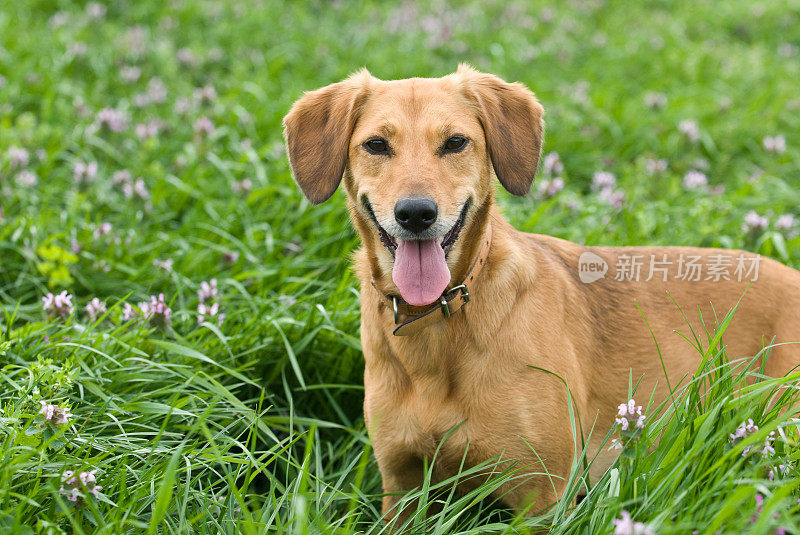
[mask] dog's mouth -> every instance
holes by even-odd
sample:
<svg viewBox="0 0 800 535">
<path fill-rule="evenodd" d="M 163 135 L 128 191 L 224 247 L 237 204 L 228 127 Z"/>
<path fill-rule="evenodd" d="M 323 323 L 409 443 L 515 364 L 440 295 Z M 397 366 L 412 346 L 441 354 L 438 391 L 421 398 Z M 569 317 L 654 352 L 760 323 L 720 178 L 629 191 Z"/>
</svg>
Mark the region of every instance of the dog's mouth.
<svg viewBox="0 0 800 535">
<path fill-rule="evenodd" d="M 457 220 L 451 228 L 441 237 L 440 245 L 447 257 L 457 241 L 463 228 L 469 208 L 471 204 L 471 199 L 467 199 L 464 204 Z M 362 200 L 364 206 L 378 232 L 379 238 L 384 247 L 395 257 L 398 245 L 397 238 L 391 235 L 380 225 L 369 201 L 365 195 Z"/>
<path fill-rule="evenodd" d="M 441 296 L 452 279 L 446 258 L 456 243 L 464 225 L 470 204 L 469 200 L 465 202 L 460 211 L 458 218 L 451 228 L 441 236 L 425 236 L 415 237 L 393 236 L 381 226 L 367 198 L 363 197 L 363 203 L 378 232 L 381 241 L 393 257 L 392 279 L 397 287 L 403 299 L 411 305 L 422 306 L 436 302 Z"/>
</svg>

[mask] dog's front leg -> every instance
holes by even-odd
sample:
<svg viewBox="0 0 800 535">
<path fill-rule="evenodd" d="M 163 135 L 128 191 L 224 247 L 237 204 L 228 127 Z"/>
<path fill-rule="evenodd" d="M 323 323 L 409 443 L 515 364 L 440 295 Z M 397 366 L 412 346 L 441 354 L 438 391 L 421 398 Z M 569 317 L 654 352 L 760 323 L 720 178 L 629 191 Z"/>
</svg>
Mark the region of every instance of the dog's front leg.
<svg viewBox="0 0 800 535">
<path fill-rule="evenodd" d="M 406 493 L 422 487 L 424 480 L 424 464 L 418 456 L 408 453 L 393 451 L 381 456 L 380 447 L 376 445 L 375 451 L 382 477 L 384 494 L 382 504 L 383 519 L 393 531 L 399 529 L 415 515 L 419 506 L 418 499 L 402 499 Z M 430 509 L 427 514 L 431 513 Z"/>
</svg>

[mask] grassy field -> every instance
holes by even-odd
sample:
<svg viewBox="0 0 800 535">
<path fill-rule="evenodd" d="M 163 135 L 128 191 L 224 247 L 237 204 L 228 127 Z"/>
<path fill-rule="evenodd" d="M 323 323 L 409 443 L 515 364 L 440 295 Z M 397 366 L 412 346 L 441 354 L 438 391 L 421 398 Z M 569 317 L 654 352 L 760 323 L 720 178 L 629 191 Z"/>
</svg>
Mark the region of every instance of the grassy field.
<svg viewBox="0 0 800 535">
<path fill-rule="evenodd" d="M 380 78 L 446 75 L 461 61 L 531 86 L 547 110 L 546 163 L 534 194 L 520 200 L 498 190 L 499 204 L 516 227 L 592 245 L 674 244 L 744 248 L 800 267 L 800 4 L 797 0 L 766 2 L 584 0 L 546 4 L 489 0 L 452 3 L 280 1 L 247 2 L 116 0 L 106 4 L 48 0 L 0 1 L 0 531 L 24 533 L 380 533 L 380 478 L 363 425 L 358 285 L 347 266 L 358 239 L 346 220 L 342 193 L 317 208 L 304 201 L 290 175 L 281 138 L 281 118 L 301 92 L 338 80 L 364 65 Z M 735 399 L 731 389 L 745 379 L 726 359 L 713 332 L 697 333 L 704 364 L 695 380 L 636 436 L 627 437 L 621 459 L 576 508 L 566 499 L 542 517 L 518 517 L 485 499 L 498 484 L 518 476 L 511 470 L 467 496 L 451 495 L 445 481 L 442 512 L 426 520 L 421 510 L 406 533 L 517 533 L 549 526 L 553 533 L 613 533 L 616 520 L 629 513 L 641 533 L 800 533 L 798 430 L 790 414 L 775 410 L 793 397 L 797 378 L 756 381 Z M 413 493 L 425 507 L 436 489 L 428 486 Z M 651 416 L 658 409 L 636 396 Z M 576 477 L 570 493 L 586 489 Z"/>
</svg>

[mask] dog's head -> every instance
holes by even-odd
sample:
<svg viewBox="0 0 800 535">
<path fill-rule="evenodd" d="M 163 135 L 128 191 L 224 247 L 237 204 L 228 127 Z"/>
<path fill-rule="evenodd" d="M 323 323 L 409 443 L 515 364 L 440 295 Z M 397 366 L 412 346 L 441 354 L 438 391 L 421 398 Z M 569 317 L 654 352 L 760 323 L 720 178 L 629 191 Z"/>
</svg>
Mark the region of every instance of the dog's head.
<svg viewBox="0 0 800 535">
<path fill-rule="evenodd" d="M 442 78 L 381 81 L 363 70 L 341 82 L 307 93 L 296 102 L 283 121 L 292 174 L 308 200 L 316 204 L 328 200 L 343 179 L 352 218 L 370 257 L 374 278 L 383 280 L 389 272 L 401 296 L 412 305 L 425 305 L 436 301 L 449 284 L 456 284 L 476 251 L 475 245 L 485 227 L 493 197 L 492 176 L 513 194 L 525 195 L 533 182 L 541 151 L 543 132 L 543 109 L 529 89 L 462 65 L 455 73 Z"/>
</svg>

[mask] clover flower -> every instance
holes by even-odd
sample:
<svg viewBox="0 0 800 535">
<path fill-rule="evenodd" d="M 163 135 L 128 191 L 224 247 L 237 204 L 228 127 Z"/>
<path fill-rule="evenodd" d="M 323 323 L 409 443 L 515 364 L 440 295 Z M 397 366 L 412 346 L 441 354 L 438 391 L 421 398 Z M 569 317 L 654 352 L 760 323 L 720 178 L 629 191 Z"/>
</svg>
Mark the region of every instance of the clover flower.
<svg viewBox="0 0 800 535">
<path fill-rule="evenodd" d="M 635 428 L 643 428 L 646 416 L 642 414 L 642 407 L 636 405 L 634 400 L 630 399 L 627 403 L 623 403 L 619 405 L 617 418 L 615 419 L 616 423 L 620 425 L 623 431 L 628 430 L 630 423 L 628 417 L 635 416 Z"/>
<path fill-rule="evenodd" d="M 214 132 L 214 125 L 208 117 L 203 116 L 203 117 L 198 118 L 194 124 L 194 129 L 195 133 L 203 137 L 207 137 L 211 136 Z"/>
<path fill-rule="evenodd" d="M 732 446 L 748 436 L 758 431 L 759 427 L 755 425 L 753 419 L 750 418 L 739 425 L 733 433 L 729 434 L 729 441 Z M 750 452 L 759 453 L 763 456 L 771 455 L 775 453 L 775 449 L 772 445 L 775 439 L 775 433 L 773 430 L 765 439 L 764 445 L 761 449 L 750 446 L 746 447 L 743 451 L 742 456 L 747 456 Z"/>
<path fill-rule="evenodd" d="M 190 111 L 192 107 L 191 101 L 186 97 L 179 97 L 175 102 L 173 109 L 174 113 L 178 115 L 184 115 Z"/>
<path fill-rule="evenodd" d="M 543 164 L 543 174 L 550 176 L 560 175 L 564 171 L 564 167 L 557 152 L 551 152 L 544 157 Z"/>
<path fill-rule="evenodd" d="M 597 191 L 601 191 L 607 189 L 614 188 L 616 185 L 616 177 L 612 173 L 605 171 L 598 171 L 594 173 L 592 181 L 592 190 Z"/>
<path fill-rule="evenodd" d="M 75 415 L 71 413 L 69 408 L 63 408 L 53 404 L 49 404 L 44 401 L 40 401 L 42 406 L 38 414 L 41 415 L 37 421 L 42 427 L 47 425 L 56 427 L 70 423 L 68 419 Z"/>
<path fill-rule="evenodd" d="M 599 198 L 616 210 L 621 210 L 624 206 L 628 197 L 625 192 L 621 190 L 614 190 L 611 188 L 605 188 L 600 191 Z"/>
<path fill-rule="evenodd" d="M 37 175 L 29 170 L 25 169 L 17 174 L 16 178 L 16 182 L 19 186 L 26 187 L 31 187 L 37 184 L 38 180 Z"/>
<path fill-rule="evenodd" d="M 551 198 L 555 196 L 564 189 L 564 183 L 563 179 L 559 177 L 556 177 L 552 179 L 544 179 L 539 182 L 538 190 L 539 194 L 545 198 Z"/>
<path fill-rule="evenodd" d="M 195 100 L 201 103 L 212 103 L 216 100 L 217 94 L 214 87 L 210 85 L 203 86 L 205 87 L 195 89 L 193 95 Z"/>
<path fill-rule="evenodd" d="M 248 193 L 252 188 L 252 181 L 246 178 L 242 180 L 234 182 L 232 189 L 235 193 L 240 194 Z"/>
<path fill-rule="evenodd" d="M 136 318 L 142 313 L 138 308 L 135 308 L 131 305 L 129 303 L 125 303 L 123 307 L 122 319 L 126 322 Z"/>
<path fill-rule="evenodd" d="M 168 258 L 163 260 L 161 259 L 154 259 L 152 263 L 155 267 L 162 269 L 168 273 L 173 270 L 174 259 Z"/>
<path fill-rule="evenodd" d="M 183 48 L 179 49 L 176 53 L 176 59 L 181 63 L 188 66 L 193 66 L 197 65 L 198 61 L 194 53 L 188 48 Z"/>
<path fill-rule="evenodd" d="M 74 163 L 72 169 L 75 182 L 80 183 L 87 183 L 93 181 L 96 176 L 98 168 L 98 165 L 96 161 L 86 162 L 79 161 Z"/>
<path fill-rule="evenodd" d="M 614 527 L 615 525 L 614 535 L 655 535 L 654 530 L 649 526 L 641 522 L 634 522 L 627 511 L 623 510 L 621 513 L 621 519 L 614 519 Z"/>
<path fill-rule="evenodd" d="M 693 143 L 698 141 L 700 136 L 700 132 L 699 127 L 696 121 L 692 120 L 682 120 L 679 124 L 679 130 Z"/>
<path fill-rule="evenodd" d="M 167 88 L 163 81 L 159 77 L 154 77 L 149 80 L 147 87 L 147 98 L 150 103 L 162 103 L 166 101 L 167 93 Z"/>
<path fill-rule="evenodd" d="M 787 476 L 790 473 L 791 465 L 781 463 L 774 467 L 769 467 L 767 474 L 769 480 L 773 481 L 776 475 L 783 477 Z"/>
<path fill-rule="evenodd" d="M 238 260 L 240 255 L 238 251 L 229 251 L 225 253 L 224 253 L 222 258 L 223 262 L 230 264 L 236 263 Z"/>
<path fill-rule="evenodd" d="M 68 318 L 74 310 L 72 302 L 72 295 L 68 294 L 65 290 L 56 295 L 49 292 L 42 298 L 43 304 L 43 309 L 49 318 L 60 317 L 62 320 Z"/>
<path fill-rule="evenodd" d="M 208 282 L 204 281 L 200 283 L 200 288 L 197 293 L 198 293 L 198 297 L 201 303 L 203 303 L 207 300 L 212 300 L 217 298 L 218 294 L 218 287 L 216 278 L 211 278 Z"/>
<path fill-rule="evenodd" d="M 683 186 L 687 189 L 692 190 L 696 190 L 701 188 L 707 185 L 708 183 L 706 175 L 702 172 L 694 169 L 686 173 L 683 179 Z"/>
<path fill-rule="evenodd" d="M 754 233 L 765 230 L 768 226 L 769 222 L 766 216 L 762 216 L 753 210 L 752 210 L 745 215 L 742 227 L 743 231 L 750 233 Z"/>
<path fill-rule="evenodd" d="M 127 128 L 129 120 L 128 116 L 123 111 L 108 107 L 107 107 L 100 110 L 97 114 L 95 121 L 101 127 L 106 126 L 110 131 L 117 132 L 121 132 Z"/>
<path fill-rule="evenodd" d="M 152 138 L 156 137 L 159 133 L 162 127 L 161 122 L 154 120 L 152 120 L 147 123 L 142 123 L 136 124 L 135 129 L 136 135 L 140 140 L 144 140 L 148 138 Z"/>
<path fill-rule="evenodd" d="M 219 312 L 219 304 L 215 302 L 214 304 L 209 305 L 202 303 L 199 304 L 197 309 L 198 315 L 198 323 L 202 323 L 208 319 L 216 318 L 218 325 L 221 325 L 225 318 L 227 314 Z"/>
<path fill-rule="evenodd" d="M 790 230 L 795 224 L 795 218 L 793 214 L 784 214 L 779 217 L 775 223 L 775 228 L 779 230 Z"/>
<path fill-rule="evenodd" d="M 21 148 L 14 146 L 12 146 L 6 151 L 12 167 L 21 168 L 27 166 L 29 162 L 29 154 L 27 150 L 23 148 Z"/>
<path fill-rule="evenodd" d="M 766 151 L 771 152 L 778 154 L 782 154 L 786 149 L 786 141 L 784 135 L 778 135 L 776 136 L 767 136 L 763 138 L 763 145 Z"/>
<path fill-rule="evenodd" d="M 667 103 L 667 96 L 663 93 L 648 92 L 644 98 L 646 106 L 651 109 L 659 109 L 665 107 Z"/>
<path fill-rule="evenodd" d="M 112 227 L 111 223 L 107 222 L 102 222 L 94 229 L 93 234 L 93 238 L 97 239 L 101 237 L 106 236 L 112 231 Z"/>
<path fill-rule="evenodd" d="M 86 305 L 85 309 L 91 321 L 93 321 L 99 316 L 107 312 L 107 308 L 104 302 L 100 301 L 96 296 Z"/>
<path fill-rule="evenodd" d="M 172 311 L 165 301 L 163 292 L 157 295 L 159 296 L 151 296 L 149 302 L 143 302 L 139 304 L 139 308 L 142 312 L 143 316 L 154 326 L 168 326 L 171 322 L 171 315 Z"/>
<path fill-rule="evenodd" d="M 120 76 L 122 80 L 128 83 L 134 83 L 140 78 L 141 74 L 141 68 L 134 66 L 125 66 L 120 69 Z"/>
<path fill-rule="evenodd" d="M 107 10 L 106 6 L 98 2 L 91 2 L 86 5 L 86 11 L 88 16 L 96 20 L 102 19 L 105 15 Z"/>
<path fill-rule="evenodd" d="M 61 479 L 62 484 L 59 490 L 59 494 L 65 495 L 68 500 L 79 506 L 83 504 L 90 494 L 95 498 L 99 498 L 99 492 L 103 487 L 97 484 L 95 475 L 98 470 L 94 469 L 92 470 L 79 472 L 76 476 L 74 471 L 69 470 L 62 472 Z"/>
<path fill-rule="evenodd" d="M 665 159 L 656 159 L 648 158 L 645 163 L 645 167 L 648 174 L 653 175 L 662 172 L 666 171 L 669 162 Z"/>
</svg>

